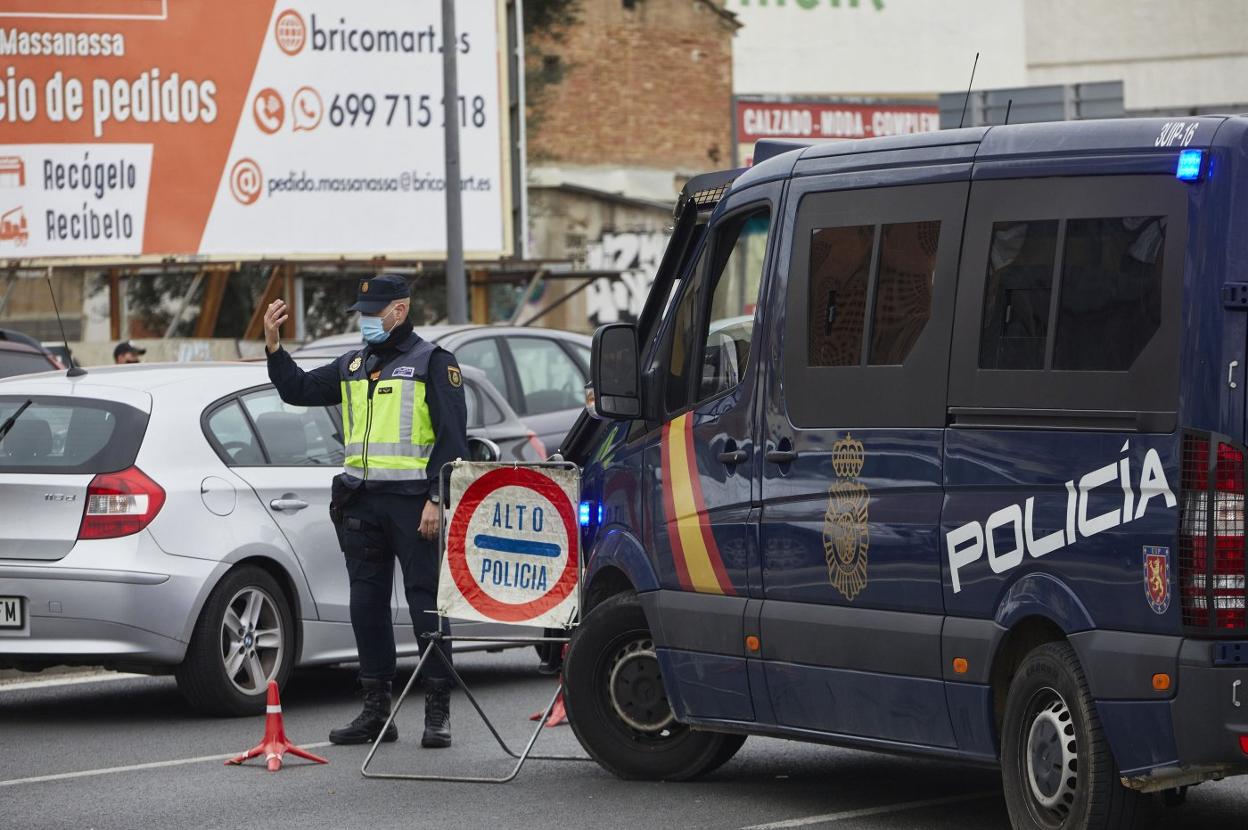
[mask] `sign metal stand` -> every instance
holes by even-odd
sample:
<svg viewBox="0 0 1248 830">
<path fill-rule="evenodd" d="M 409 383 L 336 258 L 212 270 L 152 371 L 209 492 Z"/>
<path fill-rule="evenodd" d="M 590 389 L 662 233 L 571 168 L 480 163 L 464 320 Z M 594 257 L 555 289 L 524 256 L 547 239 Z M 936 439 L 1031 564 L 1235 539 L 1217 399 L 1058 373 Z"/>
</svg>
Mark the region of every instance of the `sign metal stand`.
<svg viewBox="0 0 1248 830">
<path fill-rule="evenodd" d="M 438 782 L 494 784 L 506 784 L 515 779 L 527 760 L 556 761 L 591 761 L 589 757 L 573 755 L 536 755 L 532 751 L 559 697 L 562 687 L 561 681 L 543 711 L 532 734 L 528 737 L 522 750 L 518 753 L 507 743 L 444 651 L 443 644 L 451 645 L 455 642 L 505 643 L 516 645 L 537 645 L 545 643 L 567 644 L 571 637 L 489 637 L 446 634 L 436 631 L 419 635 L 425 642 L 423 653 L 361 766 L 361 775 L 367 778 Z M 516 762 L 508 774 L 496 777 L 387 772 L 370 772 L 369 768 L 382 742 L 382 737 L 394 721 L 425 665 L 435 655 L 449 671 L 456 687 L 461 689 L 504 753 Z M 578 470 L 577 466 L 568 462 L 546 462 L 548 463 L 500 465 L 512 468 L 524 468 Z M 440 547 L 445 552 L 446 512 L 448 499 L 443 499 L 440 512 L 441 531 L 439 535 Z M 577 608 L 579 613 L 584 558 L 578 555 L 577 572 Z M 443 473 L 450 467 L 459 462 L 451 462 L 443 467 Z"/>
</svg>

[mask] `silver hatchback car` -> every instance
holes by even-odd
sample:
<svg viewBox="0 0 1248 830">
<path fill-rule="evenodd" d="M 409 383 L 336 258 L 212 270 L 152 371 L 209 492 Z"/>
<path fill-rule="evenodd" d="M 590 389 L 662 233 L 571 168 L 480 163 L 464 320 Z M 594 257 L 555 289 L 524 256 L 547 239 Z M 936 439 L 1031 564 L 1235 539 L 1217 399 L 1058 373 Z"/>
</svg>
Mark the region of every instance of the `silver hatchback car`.
<svg viewBox="0 0 1248 830">
<path fill-rule="evenodd" d="M 295 407 L 282 402 L 268 380 L 264 363 L 109 366 L 76 378 L 50 373 L 0 380 L 0 424 L 18 414 L 0 445 L 0 666 L 33 669 L 60 664 L 87 664 L 177 676 L 179 688 L 196 709 L 211 714 L 249 714 L 264 710 L 267 680 L 285 681 L 293 667 L 355 660 L 347 572 L 328 514 L 331 478 L 341 469 L 343 450 L 338 407 Z M 464 366 L 473 456 L 521 461 L 541 460 L 534 439 L 481 372 Z M 399 654 L 418 652 L 398 578 L 392 608 Z"/>
</svg>

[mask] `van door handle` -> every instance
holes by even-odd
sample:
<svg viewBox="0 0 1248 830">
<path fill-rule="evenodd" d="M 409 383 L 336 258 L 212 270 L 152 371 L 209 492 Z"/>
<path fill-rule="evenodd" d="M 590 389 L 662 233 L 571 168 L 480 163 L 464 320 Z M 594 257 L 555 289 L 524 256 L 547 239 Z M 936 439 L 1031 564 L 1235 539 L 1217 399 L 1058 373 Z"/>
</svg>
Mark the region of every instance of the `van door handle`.
<svg viewBox="0 0 1248 830">
<path fill-rule="evenodd" d="M 769 450 L 765 455 L 765 460 L 773 464 L 782 465 L 790 464 L 799 457 L 796 450 L 777 450 Z"/>
<path fill-rule="evenodd" d="M 727 465 L 736 465 L 744 462 L 748 456 L 747 452 L 743 449 L 737 449 L 729 451 L 721 452 L 717 455 L 718 460 Z"/>
<path fill-rule="evenodd" d="M 308 507 L 309 503 L 299 499 L 289 498 L 273 499 L 269 504 L 270 508 L 278 512 L 287 511 L 294 512 Z"/>
</svg>

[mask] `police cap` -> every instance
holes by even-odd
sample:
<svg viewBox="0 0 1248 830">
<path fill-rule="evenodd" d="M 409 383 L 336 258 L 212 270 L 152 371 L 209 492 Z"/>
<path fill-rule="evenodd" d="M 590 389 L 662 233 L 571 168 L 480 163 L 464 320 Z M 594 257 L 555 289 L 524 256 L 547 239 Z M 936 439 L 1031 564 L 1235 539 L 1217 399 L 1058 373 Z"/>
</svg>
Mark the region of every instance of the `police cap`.
<svg viewBox="0 0 1248 830">
<path fill-rule="evenodd" d="M 394 274 L 384 274 L 373 278 L 361 280 L 358 284 L 356 302 L 346 310 L 372 314 L 378 313 L 395 300 L 407 300 L 411 296 L 407 280 L 402 276 Z"/>
</svg>

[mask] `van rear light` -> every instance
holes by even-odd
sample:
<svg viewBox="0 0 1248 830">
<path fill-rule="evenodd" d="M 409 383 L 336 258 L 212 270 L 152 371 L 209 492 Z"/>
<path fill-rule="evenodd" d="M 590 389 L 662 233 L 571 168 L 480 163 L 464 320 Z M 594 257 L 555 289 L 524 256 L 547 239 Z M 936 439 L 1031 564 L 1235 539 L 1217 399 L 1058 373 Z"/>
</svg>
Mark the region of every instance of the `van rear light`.
<svg viewBox="0 0 1248 830">
<path fill-rule="evenodd" d="M 120 472 L 97 474 L 88 486 L 86 507 L 78 536 L 79 539 L 101 539 L 122 537 L 139 532 L 153 520 L 165 502 L 166 492 L 138 468 L 133 466 Z"/>
<path fill-rule="evenodd" d="M 1216 443 L 1216 458 L 1209 457 L 1214 445 L 1207 436 L 1184 435 L 1179 560 L 1183 624 L 1213 634 L 1240 632 L 1248 627 L 1246 608 L 1248 561 L 1245 554 L 1245 454 L 1243 448 L 1224 442 Z"/>
</svg>

